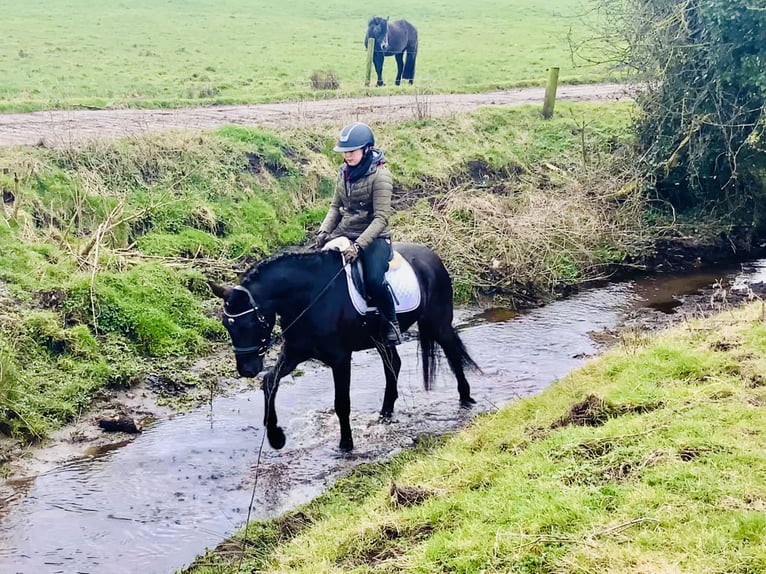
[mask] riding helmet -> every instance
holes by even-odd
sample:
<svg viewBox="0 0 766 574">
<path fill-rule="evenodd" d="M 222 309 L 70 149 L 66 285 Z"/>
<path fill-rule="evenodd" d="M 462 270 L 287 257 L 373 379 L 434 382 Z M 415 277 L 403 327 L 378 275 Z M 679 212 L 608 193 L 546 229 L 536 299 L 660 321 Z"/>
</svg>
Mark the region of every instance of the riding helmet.
<svg viewBox="0 0 766 574">
<path fill-rule="evenodd" d="M 370 127 L 366 123 L 357 122 L 346 126 L 340 131 L 337 143 L 333 150 L 336 152 L 343 152 L 352 151 L 374 145 L 374 136 Z"/>
</svg>

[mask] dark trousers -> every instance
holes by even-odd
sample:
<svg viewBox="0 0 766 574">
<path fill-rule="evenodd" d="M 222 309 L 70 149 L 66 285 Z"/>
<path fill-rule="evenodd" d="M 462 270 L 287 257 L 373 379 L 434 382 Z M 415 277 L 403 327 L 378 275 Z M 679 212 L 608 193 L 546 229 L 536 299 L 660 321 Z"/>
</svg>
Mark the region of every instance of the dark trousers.
<svg viewBox="0 0 766 574">
<path fill-rule="evenodd" d="M 365 288 L 372 302 L 378 309 L 382 316 L 390 322 L 396 321 L 396 317 L 393 299 L 385 280 L 385 274 L 388 268 L 388 264 L 392 257 L 392 248 L 390 239 L 377 238 L 360 253 L 364 274 Z"/>
</svg>

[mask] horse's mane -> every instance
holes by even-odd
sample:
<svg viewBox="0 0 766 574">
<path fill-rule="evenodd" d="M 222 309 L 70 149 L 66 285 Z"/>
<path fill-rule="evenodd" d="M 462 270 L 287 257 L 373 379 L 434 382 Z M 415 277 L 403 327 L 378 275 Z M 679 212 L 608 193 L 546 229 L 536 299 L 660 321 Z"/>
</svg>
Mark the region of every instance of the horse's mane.
<svg viewBox="0 0 766 574">
<path fill-rule="evenodd" d="M 329 252 L 313 251 L 297 251 L 295 252 L 287 252 L 274 255 L 253 264 L 243 277 L 242 283 L 248 283 L 257 279 L 265 271 L 272 266 L 286 260 L 294 260 L 297 262 L 314 262 L 326 258 Z"/>
<path fill-rule="evenodd" d="M 368 24 L 368 28 L 372 24 L 386 21 L 388 19 L 378 16 L 374 16 L 369 20 Z"/>
</svg>

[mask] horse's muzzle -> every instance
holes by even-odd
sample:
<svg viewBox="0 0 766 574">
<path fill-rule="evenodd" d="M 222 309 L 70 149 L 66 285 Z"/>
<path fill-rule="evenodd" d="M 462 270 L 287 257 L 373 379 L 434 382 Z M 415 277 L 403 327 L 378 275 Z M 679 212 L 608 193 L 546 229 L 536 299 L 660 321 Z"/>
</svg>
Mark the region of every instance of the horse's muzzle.
<svg viewBox="0 0 766 574">
<path fill-rule="evenodd" d="M 263 357 L 253 353 L 253 354 L 238 356 L 236 360 L 238 373 L 243 377 L 256 377 L 263 369 Z"/>
</svg>

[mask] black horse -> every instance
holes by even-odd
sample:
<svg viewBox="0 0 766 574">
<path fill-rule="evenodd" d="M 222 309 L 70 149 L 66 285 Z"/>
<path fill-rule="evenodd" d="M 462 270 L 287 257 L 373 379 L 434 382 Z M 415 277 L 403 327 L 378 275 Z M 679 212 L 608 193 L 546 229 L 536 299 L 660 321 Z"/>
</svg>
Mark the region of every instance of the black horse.
<svg viewBox="0 0 766 574">
<path fill-rule="evenodd" d="M 376 347 L 383 359 L 386 383 L 381 414 L 382 418 L 391 418 L 398 394 L 397 381 L 402 362 L 395 348 L 382 346 L 380 318 L 374 315 L 361 316 L 354 307 L 348 292 L 341 253 L 335 251 L 281 254 L 253 265 L 236 288 L 209 283 L 212 292 L 224 300 L 223 322 L 232 340 L 238 373 L 242 376 L 253 377 L 262 372 L 264 355 L 271 344 L 271 332 L 279 316 L 283 340 L 277 364 L 266 372 L 263 381 L 265 408 L 264 422 L 271 447 L 281 449 L 285 442 L 284 432 L 277 424 L 275 398 L 281 378 L 289 374 L 302 362 L 312 358 L 320 360 L 332 369 L 335 391 L 334 408 L 340 423 L 341 438 L 339 448 L 343 451 L 353 450 L 350 422 L 350 377 L 352 351 Z M 452 325 L 453 309 L 451 278 L 439 257 L 425 246 L 410 244 L 395 244 L 395 248 L 412 266 L 419 281 L 421 294 L 419 308 L 397 316 L 403 332 L 418 322 L 424 386 L 430 389 L 436 367 L 435 342 L 441 346 L 456 377 L 460 403 L 466 407 L 474 403 L 463 367 L 477 368 Z"/>
<path fill-rule="evenodd" d="M 398 20 L 389 22 L 387 18 L 374 17 L 369 21 L 365 41 L 366 47 L 369 38 L 374 38 L 375 42 L 373 60 L 377 76 L 377 86 L 383 86 L 382 71 L 385 56 L 395 56 L 397 66 L 396 85 L 400 85 L 402 78 L 411 84 L 413 83 L 418 45 L 418 37 L 416 28 L 406 20 Z M 403 61 L 406 53 L 406 62 Z"/>
</svg>

